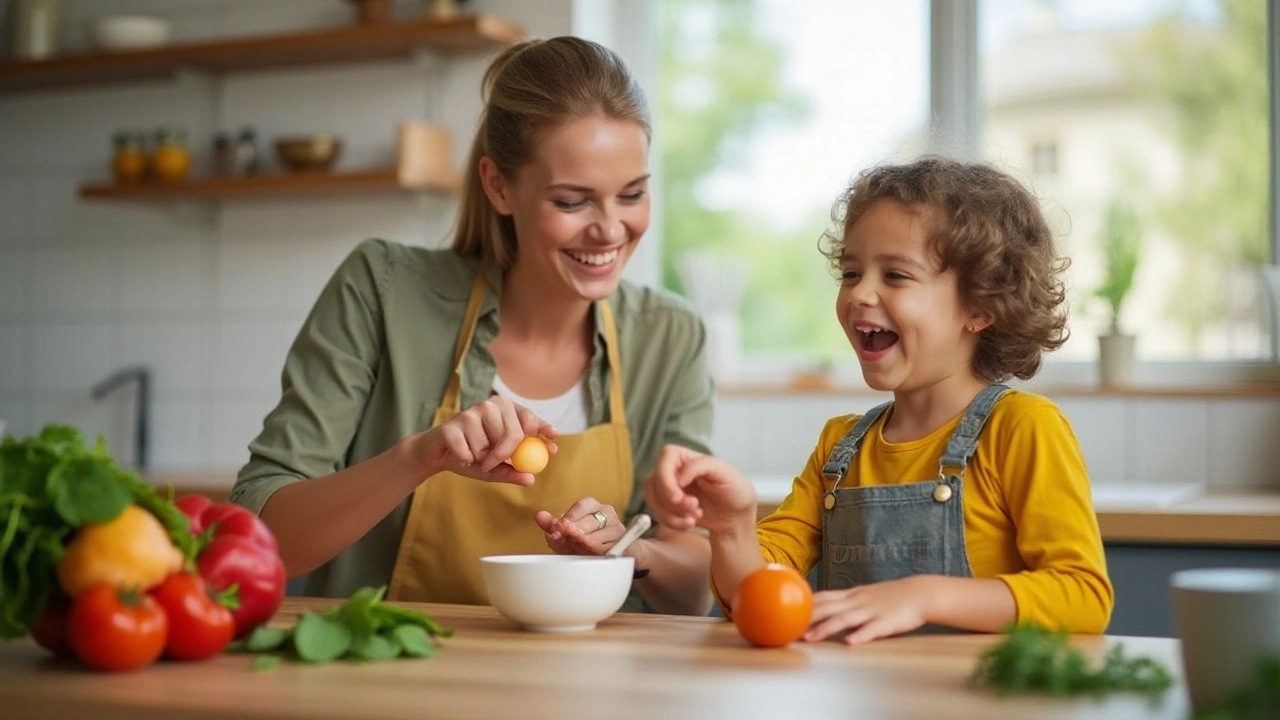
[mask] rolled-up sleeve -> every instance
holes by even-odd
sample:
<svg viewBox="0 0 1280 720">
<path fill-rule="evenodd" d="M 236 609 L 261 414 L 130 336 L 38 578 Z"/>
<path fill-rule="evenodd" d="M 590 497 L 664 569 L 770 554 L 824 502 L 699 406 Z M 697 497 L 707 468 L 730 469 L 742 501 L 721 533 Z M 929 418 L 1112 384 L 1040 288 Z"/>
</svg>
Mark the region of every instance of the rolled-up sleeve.
<svg viewBox="0 0 1280 720">
<path fill-rule="evenodd" d="M 230 500 L 259 513 L 273 493 L 286 484 L 334 472 L 346 466 L 346 457 L 374 383 L 384 340 L 380 296 L 391 267 L 384 242 L 370 239 L 360 244 L 347 256 L 324 287 L 288 352 L 282 376 L 282 396 L 277 406 L 265 417 L 261 433 L 249 444 L 250 460 L 239 472 Z"/>
</svg>

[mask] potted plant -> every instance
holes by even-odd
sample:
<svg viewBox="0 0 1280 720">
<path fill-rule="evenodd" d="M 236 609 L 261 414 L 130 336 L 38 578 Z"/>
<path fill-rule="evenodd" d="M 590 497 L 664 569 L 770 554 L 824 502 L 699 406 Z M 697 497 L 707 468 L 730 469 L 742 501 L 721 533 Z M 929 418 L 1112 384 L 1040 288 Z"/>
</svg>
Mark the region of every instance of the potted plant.
<svg viewBox="0 0 1280 720">
<path fill-rule="evenodd" d="M 1101 239 L 1104 267 L 1103 282 L 1093 294 L 1105 302 L 1109 310 L 1110 319 L 1107 333 L 1099 336 L 1099 366 L 1101 383 L 1105 386 L 1128 385 L 1132 380 L 1136 339 L 1133 335 L 1121 332 L 1120 317 L 1123 304 L 1131 289 L 1139 258 L 1142 228 L 1137 211 L 1120 197 L 1113 197 L 1108 205 Z"/>
</svg>

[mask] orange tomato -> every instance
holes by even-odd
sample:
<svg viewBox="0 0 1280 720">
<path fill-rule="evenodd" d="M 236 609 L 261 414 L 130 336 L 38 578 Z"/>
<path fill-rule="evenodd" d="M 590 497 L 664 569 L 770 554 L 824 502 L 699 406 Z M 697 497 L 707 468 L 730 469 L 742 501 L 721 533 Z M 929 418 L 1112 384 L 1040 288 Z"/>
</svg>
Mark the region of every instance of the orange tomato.
<svg viewBox="0 0 1280 720">
<path fill-rule="evenodd" d="M 781 647 L 799 639 L 809 626 L 813 605 L 812 592 L 806 579 L 794 569 L 780 564 L 769 564 L 747 576 L 739 585 L 732 606 L 732 619 L 740 634 L 753 644 L 763 647 Z"/>
<path fill-rule="evenodd" d="M 549 462 L 549 450 L 545 441 L 535 436 L 526 436 L 520 443 L 513 452 L 509 462 L 517 471 L 535 474 L 543 470 Z"/>
</svg>

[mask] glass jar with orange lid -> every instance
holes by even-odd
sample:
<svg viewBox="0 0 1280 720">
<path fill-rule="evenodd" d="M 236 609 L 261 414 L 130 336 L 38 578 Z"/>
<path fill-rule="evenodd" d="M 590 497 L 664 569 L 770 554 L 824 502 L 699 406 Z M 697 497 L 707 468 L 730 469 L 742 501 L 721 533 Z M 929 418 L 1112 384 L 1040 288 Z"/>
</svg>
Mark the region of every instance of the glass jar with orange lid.
<svg viewBox="0 0 1280 720">
<path fill-rule="evenodd" d="M 190 152 L 185 142 L 185 133 L 179 128 L 162 127 L 156 130 L 150 160 L 151 175 L 156 181 L 171 182 L 185 180 L 190 172 L 192 161 Z"/>
<path fill-rule="evenodd" d="M 113 138 L 114 152 L 112 160 L 112 171 L 116 183 L 122 185 L 136 184 L 144 179 L 147 169 L 147 158 L 145 152 L 145 138 L 141 133 L 126 131 L 116 132 Z"/>
</svg>

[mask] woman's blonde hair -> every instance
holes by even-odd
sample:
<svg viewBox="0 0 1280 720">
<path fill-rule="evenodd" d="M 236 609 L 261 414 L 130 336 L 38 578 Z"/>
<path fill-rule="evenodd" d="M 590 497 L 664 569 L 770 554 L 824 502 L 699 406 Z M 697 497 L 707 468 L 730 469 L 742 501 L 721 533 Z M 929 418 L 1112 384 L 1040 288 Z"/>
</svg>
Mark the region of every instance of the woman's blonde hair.
<svg viewBox="0 0 1280 720">
<path fill-rule="evenodd" d="M 645 95 L 618 54 L 594 42 L 568 36 L 530 40 L 511 46 L 494 59 L 483 77 L 482 90 L 485 106 L 468 156 L 457 229 L 452 247 L 459 256 L 477 257 L 507 270 L 516 259 L 517 245 L 512 218 L 499 214 L 486 197 L 479 172 L 480 158 L 488 156 L 507 180 L 513 179 L 519 169 L 533 158 L 540 134 L 557 125 L 599 113 L 613 119 L 634 122 L 651 135 L 650 118 Z"/>
<path fill-rule="evenodd" d="M 850 228 L 878 202 L 889 198 L 925 215 L 930 221 L 930 245 L 943 270 L 956 270 L 961 300 L 969 310 L 991 313 L 993 324 L 981 332 L 971 367 L 977 376 L 989 382 L 1032 378 L 1040 367 L 1043 353 L 1057 349 L 1068 339 L 1066 295 L 1063 276 L 1070 260 L 1057 254 L 1053 234 L 1035 197 L 1015 179 L 989 165 L 959 162 L 939 157 L 926 157 L 909 164 L 874 167 L 859 174 L 837 203 L 832 215 L 837 229 L 824 233 L 819 246 L 838 274 Z"/>
</svg>

